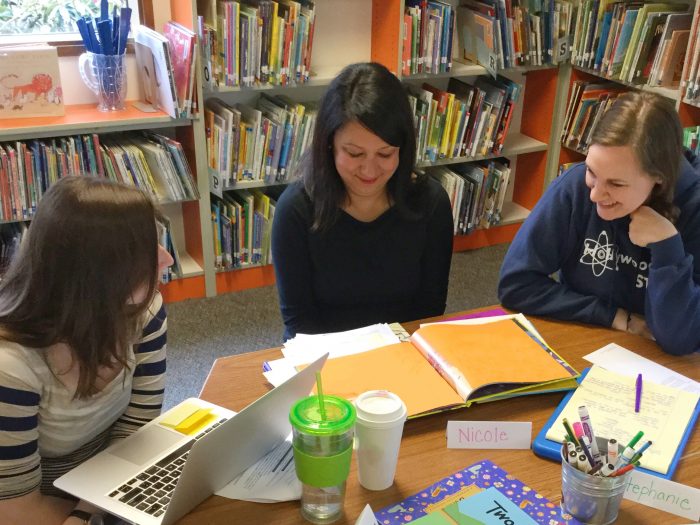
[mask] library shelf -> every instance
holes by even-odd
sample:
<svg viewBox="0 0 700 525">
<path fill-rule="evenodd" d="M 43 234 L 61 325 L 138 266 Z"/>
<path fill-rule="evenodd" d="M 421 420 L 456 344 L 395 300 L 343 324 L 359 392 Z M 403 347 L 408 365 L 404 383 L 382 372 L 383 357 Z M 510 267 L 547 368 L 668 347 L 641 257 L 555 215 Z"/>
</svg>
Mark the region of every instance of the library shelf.
<svg viewBox="0 0 700 525">
<path fill-rule="evenodd" d="M 65 116 L 19 118 L 15 119 L 0 119 L 0 141 L 54 137 L 92 133 L 104 133 L 136 130 L 141 129 L 169 128 L 189 125 L 191 121 L 187 119 L 174 119 L 162 111 L 145 112 L 135 106 L 133 101 L 127 101 L 125 110 L 108 112 L 102 112 L 97 109 L 96 104 L 65 105 Z"/>
<path fill-rule="evenodd" d="M 631 89 L 645 91 L 657 94 L 673 101 L 678 100 L 679 93 L 679 89 L 659 86 L 650 86 L 646 84 L 635 84 L 607 76 L 596 70 L 578 66 L 573 66 L 575 70 L 606 80 L 631 88 Z"/>
<path fill-rule="evenodd" d="M 504 143 L 503 149 L 501 153 L 481 156 L 467 157 L 442 158 L 435 161 L 418 161 L 416 167 L 421 168 L 436 166 L 472 162 L 502 157 L 510 157 L 527 153 L 547 151 L 548 144 L 528 136 L 521 133 L 509 133 Z"/>
</svg>

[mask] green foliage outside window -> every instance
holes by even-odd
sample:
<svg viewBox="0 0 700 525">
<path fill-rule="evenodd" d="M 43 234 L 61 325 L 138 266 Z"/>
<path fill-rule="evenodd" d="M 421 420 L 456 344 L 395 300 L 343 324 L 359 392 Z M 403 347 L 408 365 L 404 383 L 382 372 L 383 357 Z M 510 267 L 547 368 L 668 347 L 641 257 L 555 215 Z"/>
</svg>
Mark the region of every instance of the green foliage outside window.
<svg viewBox="0 0 700 525">
<path fill-rule="evenodd" d="M 37 34 L 77 32 L 75 20 L 86 15 L 93 17 L 99 16 L 99 0 L 0 0 L 0 35 Z"/>
</svg>

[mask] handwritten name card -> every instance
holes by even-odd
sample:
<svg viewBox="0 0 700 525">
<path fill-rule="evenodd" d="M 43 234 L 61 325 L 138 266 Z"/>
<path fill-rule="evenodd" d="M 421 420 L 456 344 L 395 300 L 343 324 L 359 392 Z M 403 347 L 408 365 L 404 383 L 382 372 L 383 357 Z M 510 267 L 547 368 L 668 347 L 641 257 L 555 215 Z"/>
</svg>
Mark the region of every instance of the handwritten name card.
<svg viewBox="0 0 700 525">
<path fill-rule="evenodd" d="M 447 448 L 477 449 L 530 449 L 532 429 L 532 422 L 474 421 L 448 421 L 447 430 Z"/>
<path fill-rule="evenodd" d="M 654 508 L 668 512 L 695 521 L 700 520 L 700 489 L 691 487 L 635 470 L 633 470 L 629 478 L 623 498 Z"/>
</svg>

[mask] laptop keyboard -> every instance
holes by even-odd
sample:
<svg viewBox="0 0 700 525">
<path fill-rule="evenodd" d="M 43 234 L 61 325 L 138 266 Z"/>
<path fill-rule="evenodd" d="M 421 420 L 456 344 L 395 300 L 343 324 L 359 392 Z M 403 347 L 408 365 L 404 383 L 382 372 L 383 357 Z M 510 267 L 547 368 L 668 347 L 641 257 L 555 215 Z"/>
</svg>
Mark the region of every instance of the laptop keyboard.
<svg viewBox="0 0 700 525">
<path fill-rule="evenodd" d="M 147 513 L 155 517 L 161 516 L 165 511 L 170 500 L 191 448 L 195 442 L 227 420 L 223 418 L 214 424 L 198 434 L 191 440 L 154 464 L 150 466 L 111 492 L 109 496 L 139 510 Z"/>
</svg>

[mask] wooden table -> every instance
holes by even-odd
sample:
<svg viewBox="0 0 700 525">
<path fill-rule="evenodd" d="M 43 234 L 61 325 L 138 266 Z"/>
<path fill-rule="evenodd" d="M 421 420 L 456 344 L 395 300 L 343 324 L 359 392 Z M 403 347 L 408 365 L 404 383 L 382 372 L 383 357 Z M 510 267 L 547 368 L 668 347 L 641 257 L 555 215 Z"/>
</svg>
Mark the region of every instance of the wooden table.
<svg viewBox="0 0 700 525">
<path fill-rule="evenodd" d="M 395 483 L 390 489 L 378 492 L 369 491 L 359 486 L 354 458 L 348 482 L 345 504 L 346 517 L 339 524 L 353 523 L 367 502 L 376 510 L 397 502 L 458 470 L 483 459 L 488 458 L 556 504 L 560 501 L 561 468 L 558 463 L 538 458 L 531 450 L 447 450 L 445 436 L 447 420 L 500 420 L 533 421 L 533 439 L 564 396 L 560 393 L 524 397 L 494 402 L 408 421 L 404 431 Z M 700 354 L 678 357 L 663 353 L 655 343 L 633 335 L 602 328 L 531 318 L 535 326 L 549 344 L 578 371 L 590 365 L 581 356 L 614 342 L 696 380 L 700 380 Z M 271 388 L 262 375 L 262 362 L 281 357 L 280 349 L 270 349 L 216 360 L 200 395 L 202 399 L 239 411 Z M 183 524 L 273 524 L 278 525 L 307 523 L 300 516 L 298 501 L 273 504 L 257 504 L 212 496 L 179 522 Z M 617 524 L 684 524 L 688 520 L 635 503 L 623 500 Z M 695 429 L 674 477 L 674 481 L 700 488 L 700 433 Z M 405 325 L 410 333 L 418 327 L 417 322 Z"/>
</svg>

